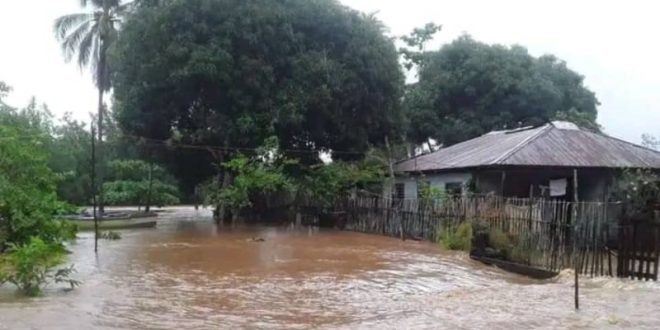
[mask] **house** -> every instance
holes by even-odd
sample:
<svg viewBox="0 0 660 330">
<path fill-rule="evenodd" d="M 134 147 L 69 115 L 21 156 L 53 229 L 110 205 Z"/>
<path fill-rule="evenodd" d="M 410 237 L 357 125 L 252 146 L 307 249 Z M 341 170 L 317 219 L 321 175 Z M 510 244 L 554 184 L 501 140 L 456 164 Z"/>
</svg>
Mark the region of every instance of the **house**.
<svg viewBox="0 0 660 330">
<path fill-rule="evenodd" d="M 494 131 L 467 141 L 396 163 L 395 168 L 396 178 L 392 193 L 394 197 L 406 199 L 417 198 L 421 185 L 425 184 L 453 193 L 463 193 L 469 187 L 480 193 L 492 193 L 508 197 L 545 197 L 557 199 L 588 201 L 601 201 L 608 197 L 612 179 L 623 169 L 660 169 L 660 153 L 619 139 L 581 129 L 572 123 L 555 121 L 542 126 L 502 131 Z"/>
</svg>

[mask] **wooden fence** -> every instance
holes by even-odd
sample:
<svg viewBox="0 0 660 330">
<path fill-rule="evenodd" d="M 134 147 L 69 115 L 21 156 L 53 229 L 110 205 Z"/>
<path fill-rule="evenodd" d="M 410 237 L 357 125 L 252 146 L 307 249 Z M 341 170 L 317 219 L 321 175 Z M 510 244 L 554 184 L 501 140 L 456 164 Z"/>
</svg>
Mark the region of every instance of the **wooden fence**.
<svg viewBox="0 0 660 330">
<path fill-rule="evenodd" d="M 658 280 L 658 267 L 660 248 L 660 224 L 653 222 L 629 222 L 622 225 L 619 231 L 619 245 L 617 259 L 617 273 L 619 277 L 634 278 L 646 280 Z"/>
<path fill-rule="evenodd" d="M 642 245 L 626 245 L 622 242 L 631 242 L 639 229 L 634 233 L 626 231 L 629 225 L 621 225 L 622 207 L 620 203 L 581 202 L 577 203 L 557 200 L 512 198 L 493 196 L 473 195 L 433 200 L 422 199 L 410 200 L 399 200 L 368 196 L 360 196 L 337 200 L 332 207 L 316 207 L 311 203 L 305 207 L 303 218 L 309 221 L 325 217 L 327 223 L 333 223 L 346 230 L 378 234 L 409 239 L 436 241 L 448 231 L 453 230 L 462 223 L 469 223 L 476 227 L 499 231 L 524 243 L 518 247 L 524 251 L 524 258 L 518 262 L 550 271 L 559 271 L 565 268 L 577 268 L 580 273 L 591 276 L 616 275 L 626 277 L 657 278 L 658 258 L 658 236 L 652 236 L 656 241 L 645 243 L 642 254 L 637 252 Z"/>
</svg>

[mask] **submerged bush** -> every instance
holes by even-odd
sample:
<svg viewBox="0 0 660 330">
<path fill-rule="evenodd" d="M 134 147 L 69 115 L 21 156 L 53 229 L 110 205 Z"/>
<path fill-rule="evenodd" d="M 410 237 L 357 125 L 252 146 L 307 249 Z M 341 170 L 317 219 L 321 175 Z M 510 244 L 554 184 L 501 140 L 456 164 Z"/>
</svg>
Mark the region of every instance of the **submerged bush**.
<svg viewBox="0 0 660 330">
<path fill-rule="evenodd" d="M 55 270 L 55 267 L 59 265 L 64 261 L 65 251 L 61 245 L 53 243 L 49 243 L 39 238 L 34 237 L 27 243 L 18 245 L 16 244 L 11 244 L 8 251 L 0 260 L 0 285 L 6 282 L 14 284 L 21 292 L 29 296 L 36 296 L 41 294 L 43 288 L 51 281 L 58 283 L 64 282 L 69 284 L 73 288 L 79 284 L 79 282 L 68 277 L 75 271 L 73 266 Z"/>
<path fill-rule="evenodd" d="M 505 251 L 511 248 L 512 242 L 508 235 L 498 228 L 492 228 L 489 233 L 489 246 L 496 250 L 501 251 Z"/>
<path fill-rule="evenodd" d="M 512 243 L 512 245 L 508 251 L 509 260 L 522 263 L 527 264 L 536 256 L 541 252 L 534 248 L 533 243 L 539 238 L 534 234 L 525 233 L 518 235 Z"/>
<path fill-rule="evenodd" d="M 111 231 L 107 231 L 109 232 L 105 232 L 101 233 L 100 237 L 101 239 L 114 240 L 118 240 L 122 238 L 120 233 L 119 232 Z"/>
<path fill-rule="evenodd" d="M 443 247 L 450 250 L 456 250 L 469 251 L 471 247 L 473 235 L 473 230 L 471 224 L 467 223 L 463 223 L 454 230 L 449 229 L 445 231 L 443 236 L 441 237 L 440 242 Z"/>
</svg>

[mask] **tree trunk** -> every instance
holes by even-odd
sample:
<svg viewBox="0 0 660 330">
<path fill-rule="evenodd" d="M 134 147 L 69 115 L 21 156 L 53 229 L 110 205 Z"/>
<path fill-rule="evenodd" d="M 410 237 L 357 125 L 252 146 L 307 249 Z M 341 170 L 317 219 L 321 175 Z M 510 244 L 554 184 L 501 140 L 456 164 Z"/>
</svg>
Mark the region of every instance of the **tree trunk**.
<svg viewBox="0 0 660 330">
<path fill-rule="evenodd" d="M 217 222 L 222 221 L 227 222 L 231 220 L 232 220 L 232 213 L 230 209 L 224 205 L 220 205 L 218 212 L 218 217 Z M 221 188 L 221 190 L 224 190 L 230 186 L 233 180 L 232 172 L 228 171 L 224 171 L 223 176 Z"/>
<path fill-rule="evenodd" d="M 385 144 L 388 154 L 388 166 L 390 181 L 390 189 L 393 190 L 395 186 L 395 176 L 393 164 L 394 164 L 392 149 L 391 148 L 388 137 L 386 135 L 385 140 Z M 400 235 L 402 240 L 405 240 L 405 234 L 403 220 L 401 216 L 399 225 Z M 394 218 L 396 219 L 398 214 L 398 210 L 396 207 L 394 210 Z"/>
<path fill-rule="evenodd" d="M 98 250 L 98 225 L 97 202 L 97 196 L 96 175 L 95 171 L 96 167 L 96 153 L 95 142 L 96 136 L 93 122 L 92 120 L 91 127 L 91 187 L 93 208 L 94 228 L 95 235 L 94 236 L 94 252 L 96 253 Z"/>
<path fill-rule="evenodd" d="M 149 161 L 148 178 L 148 188 L 146 201 L 145 206 L 145 212 L 150 212 L 151 201 L 152 199 L 153 178 L 153 161 Z"/>
<path fill-rule="evenodd" d="M 105 77 L 105 45 L 102 37 L 100 37 L 99 54 L 97 85 L 98 89 L 98 122 L 97 126 L 98 134 L 98 144 L 96 149 L 97 155 L 96 159 L 99 164 L 97 172 L 98 178 L 98 184 L 99 188 L 98 193 L 98 205 L 100 218 L 103 219 L 104 209 L 104 193 L 103 189 L 104 177 L 104 166 L 105 168 L 103 153 L 103 129 L 104 107 L 103 101 Z"/>
</svg>

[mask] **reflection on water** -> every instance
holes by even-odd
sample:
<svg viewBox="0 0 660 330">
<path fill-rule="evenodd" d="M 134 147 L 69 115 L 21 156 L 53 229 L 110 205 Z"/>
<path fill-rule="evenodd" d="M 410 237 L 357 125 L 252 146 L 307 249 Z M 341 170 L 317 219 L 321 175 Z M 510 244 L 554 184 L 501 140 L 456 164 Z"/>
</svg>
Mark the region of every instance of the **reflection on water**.
<svg viewBox="0 0 660 330">
<path fill-rule="evenodd" d="M 47 290 L 45 297 L 34 299 L 16 298 L 7 286 L 0 290 L 0 329 L 77 329 L 98 328 L 119 329 L 315 328 L 435 328 L 459 329 L 566 328 L 591 328 L 616 327 L 657 329 L 660 324 L 660 284 L 609 279 L 582 279 L 581 312 L 572 311 L 572 276 L 563 273 L 558 279 L 542 282 L 506 273 L 470 260 L 464 254 L 443 251 L 432 244 L 340 231 L 278 227 L 216 227 L 207 211 L 179 208 L 162 215 L 156 229 L 125 231 L 120 241 L 101 241 L 99 256 L 93 254 L 93 235 L 84 232 L 72 247 L 71 262 L 75 263 L 82 286 L 73 292 L 64 292 L 56 287 Z"/>
</svg>

